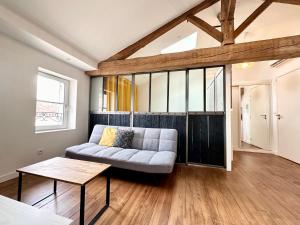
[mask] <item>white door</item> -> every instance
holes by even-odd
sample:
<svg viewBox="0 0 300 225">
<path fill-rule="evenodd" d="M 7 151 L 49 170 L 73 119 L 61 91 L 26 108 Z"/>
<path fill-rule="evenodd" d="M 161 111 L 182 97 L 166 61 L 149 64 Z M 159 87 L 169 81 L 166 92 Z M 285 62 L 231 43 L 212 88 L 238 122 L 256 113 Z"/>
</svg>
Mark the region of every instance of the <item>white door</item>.
<svg viewBox="0 0 300 225">
<path fill-rule="evenodd" d="M 297 70 L 279 78 L 278 78 L 277 82 L 278 114 L 278 132 L 278 154 L 290 160 L 300 163 L 300 70 Z"/>
<path fill-rule="evenodd" d="M 270 93 L 270 89 L 269 85 L 257 85 L 250 89 L 250 143 L 255 146 L 259 147 L 266 150 L 270 150 Z"/>
</svg>

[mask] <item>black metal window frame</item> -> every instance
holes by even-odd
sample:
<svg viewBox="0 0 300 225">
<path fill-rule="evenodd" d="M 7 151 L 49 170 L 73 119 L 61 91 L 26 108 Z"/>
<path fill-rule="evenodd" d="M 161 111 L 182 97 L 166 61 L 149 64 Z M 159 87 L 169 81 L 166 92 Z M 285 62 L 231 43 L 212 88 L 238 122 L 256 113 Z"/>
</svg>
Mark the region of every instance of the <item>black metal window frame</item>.
<svg viewBox="0 0 300 225">
<path fill-rule="evenodd" d="M 225 93 L 226 89 L 225 84 L 226 86 L 225 65 L 218 65 L 220 66 L 201 67 L 195 68 L 191 68 L 175 70 L 160 71 L 152 72 L 146 72 L 130 74 L 122 75 L 115 75 L 116 79 L 116 100 L 115 105 L 116 111 L 110 111 L 110 113 L 131 113 L 131 114 L 138 113 L 143 113 L 160 114 L 164 113 L 173 114 L 180 114 L 184 113 L 199 114 L 224 114 L 226 107 L 226 102 Z M 131 89 L 131 111 L 121 112 L 118 109 L 118 85 L 120 76 L 131 76 L 131 83 L 133 88 L 135 85 L 135 77 L 141 75 L 149 75 L 149 93 L 148 112 L 135 112 L 135 93 L 134 88 Z M 215 95 L 216 88 L 214 88 L 214 111 L 207 111 L 206 88 L 206 71 L 210 68 L 222 68 L 223 74 L 222 72 L 223 78 L 223 111 L 217 111 L 215 106 L 216 102 L 216 93 Z M 169 99 L 170 93 L 170 73 L 178 71 L 185 71 L 185 75 L 186 79 L 185 80 L 185 111 L 181 112 L 175 112 L 169 113 L 170 104 Z M 152 112 L 151 110 L 152 96 L 151 98 L 152 88 L 152 77 L 153 73 L 166 73 L 167 79 L 167 97 L 166 112 Z M 202 97 L 203 99 L 203 111 L 189 111 L 189 72 L 193 70 L 203 70 L 203 93 Z M 104 92 L 105 94 L 104 85 L 104 81 L 103 79 L 102 98 L 102 113 L 104 108 Z M 219 73 L 215 78 L 221 74 Z M 109 113 L 107 110 L 106 113 Z"/>
</svg>

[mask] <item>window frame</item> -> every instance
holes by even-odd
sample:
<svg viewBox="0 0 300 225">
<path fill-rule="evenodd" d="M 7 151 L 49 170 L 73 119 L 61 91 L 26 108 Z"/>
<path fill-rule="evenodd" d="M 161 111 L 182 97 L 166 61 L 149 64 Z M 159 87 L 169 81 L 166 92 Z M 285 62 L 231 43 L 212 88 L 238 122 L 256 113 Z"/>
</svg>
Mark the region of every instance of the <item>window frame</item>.
<svg viewBox="0 0 300 225">
<path fill-rule="evenodd" d="M 128 76 L 132 75 L 132 85 L 135 86 L 135 77 L 141 75 L 149 75 L 149 95 L 148 112 L 141 112 L 133 110 L 122 113 L 141 114 L 145 113 L 156 114 L 180 114 L 185 113 L 190 114 L 188 113 L 195 114 L 224 114 L 226 106 L 226 91 L 225 93 L 226 76 L 225 65 L 216 65 L 214 66 L 198 67 L 182 69 L 168 70 L 164 70 L 152 72 L 142 72 L 127 74 Z M 206 85 L 207 69 L 211 68 L 223 68 L 217 75 L 218 76 L 222 74 L 223 78 L 223 100 L 222 98 L 223 104 L 223 110 L 219 111 L 215 110 L 216 101 L 216 97 L 214 92 L 214 111 L 207 110 L 207 105 L 206 96 L 207 92 L 206 89 Z M 185 88 L 186 92 L 185 103 L 186 107 L 185 108 L 185 112 L 170 112 L 169 108 L 170 88 L 169 90 L 170 80 L 170 73 L 179 71 L 185 71 Z M 151 97 L 152 93 L 152 75 L 156 73 L 166 73 L 167 79 L 167 86 L 166 90 L 167 94 L 167 107 L 166 105 L 167 110 L 163 112 L 154 112 L 151 108 L 152 101 Z M 200 111 L 196 111 L 190 110 L 189 105 L 189 73 L 194 70 L 203 70 L 203 109 Z M 104 111 L 104 106 L 102 103 L 102 111 L 99 113 L 119 113 L 118 107 L 115 111 Z M 134 100 L 134 94 L 132 93 L 131 107 L 133 108 Z M 112 75 L 117 77 L 117 81 L 119 76 L 124 76 L 121 74 L 119 75 Z M 104 97 L 104 88 L 101 96 Z M 105 77 L 107 76 L 103 76 L 103 78 Z M 117 100 L 118 102 L 118 95 Z"/>
<path fill-rule="evenodd" d="M 63 130 L 68 128 L 69 114 L 69 103 L 70 91 L 69 93 L 70 87 L 70 80 L 63 78 L 63 75 L 59 76 L 60 75 L 56 73 L 51 71 L 46 71 L 39 69 L 37 75 L 37 79 L 39 75 L 40 76 L 63 83 L 64 85 L 64 99 L 63 103 L 59 102 L 55 102 L 44 100 L 39 100 L 37 97 L 38 83 L 36 83 L 36 97 L 35 101 L 37 107 L 37 102 L 41 102 L 57 104 L 63 105 L 63 121 L 62 125 L 57 125 L 37 126 L 36 123 L 36 118 L 37 108 L 35 108 L 35 132 L 40 132 L 58 130 Z"/>
</svg>

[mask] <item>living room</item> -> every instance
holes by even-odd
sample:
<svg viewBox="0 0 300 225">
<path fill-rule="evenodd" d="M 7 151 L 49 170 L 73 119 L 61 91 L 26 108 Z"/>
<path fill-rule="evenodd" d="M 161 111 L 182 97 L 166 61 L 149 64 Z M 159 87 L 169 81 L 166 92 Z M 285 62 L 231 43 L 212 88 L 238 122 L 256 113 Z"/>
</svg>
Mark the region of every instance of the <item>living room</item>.
<svg viewBox="0 0 300 225">
<path fill-rule="evenodd" d="M 0 225 L 55 224 L 277 224 L 300 224 L 299 198 L 300 156 L 297 124 L 299 120 L 297 100 L 300 95 L 300 50 L 299 24 L 300 2 L 296 0 L 252 1 L 217 0 L 135 1 L 76 1 L 0 0 L 0 104 Z"/>
</svg>

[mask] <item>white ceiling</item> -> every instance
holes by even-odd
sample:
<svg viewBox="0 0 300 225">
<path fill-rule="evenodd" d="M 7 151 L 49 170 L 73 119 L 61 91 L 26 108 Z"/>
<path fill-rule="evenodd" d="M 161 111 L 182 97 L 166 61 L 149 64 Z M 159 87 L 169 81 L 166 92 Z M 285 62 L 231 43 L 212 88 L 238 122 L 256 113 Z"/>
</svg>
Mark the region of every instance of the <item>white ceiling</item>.
<svg viewBox="0 0 300 225">
<path fill-rule="evenodd" d="M 99 61 L 103 60 L 111 56 L 118 51 L 128 46 L 162 25 L 200 2 L 199 0 L 86 0 L 0 0 L 0 4 L 63 41 L 67 43 L 94 60 Z M 239 37 L 238 42 L 266 39 L 276 37 L 300 34 L 300 6 L 295 6 L 277 3 L 275 3 L 265 11 L 254 23 L 250 25 L 246 32 Z M 135 56 L 141 56 L 159 54 L 162 49 L 190 34 L 198 30 L 198 47 L 206 47 L 217 46 L 220 44 L 191 24 L 185 22 L 180 25 L 135 54 Z M 262 2 L 262 0 L 238 0 L 236 12 L 236 27 L 255 10 Z M 198 14 L 199 17 L 204 19 L 209 23 L 213 25 L 218 25 L 217 15 L 220 10 L 220 2 Z"/>
</svg>

